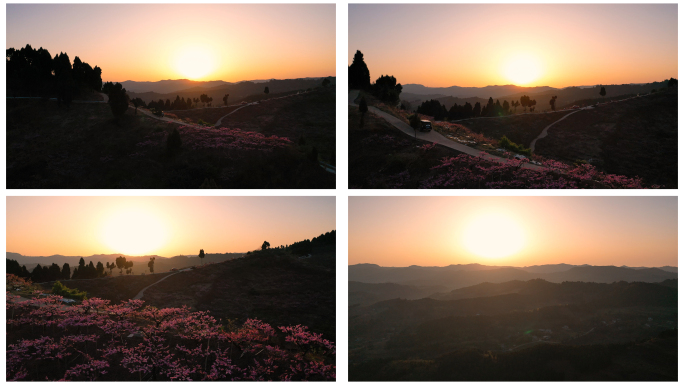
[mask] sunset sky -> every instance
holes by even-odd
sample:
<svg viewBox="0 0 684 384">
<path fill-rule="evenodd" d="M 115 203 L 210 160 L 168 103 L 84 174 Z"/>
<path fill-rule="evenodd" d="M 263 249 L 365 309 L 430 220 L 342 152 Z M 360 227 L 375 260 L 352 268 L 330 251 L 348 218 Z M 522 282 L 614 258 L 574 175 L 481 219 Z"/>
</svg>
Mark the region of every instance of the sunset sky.
<svg viewBox="0 0 684 384">
<path fill-rule="evenodd" d="M 122 253 L 134 256 L 152 254 L 169 257 L 181 254 L 196 254 L 201 247 L 208 253 L 245 252 L 259 248 L 265 240 L 274 247 L 312 238 L 335 229 L 335 197 L 7 197 L 7 251 L 30 256 L 49 256 L 55 254 L 70 256 Z"/>
<path fill-rule="evenodd" d="M 200 5 L 176 4 L 65 4 L 8 4 L 6 8 L 6 48 L 20 48 L 28 44 L 37 49 L 42 46 L 53 56 L 63 51 L 72 59 L 76 56 L 93 66 L 97 65 L 103 69 L 103 81 L 155 81 L 168 79 L 217 80 L 232 81 L 335 76 L 335 4 L 204 4 Z"/>
<path fill-rule="evenodd" d="M 401 84 L 415 83 L 433 87 L 463 86 L 478 87 L 507 84 L 560 87 L 602 84 L 645 83 L 677 77 L 678 63 L 678 4 L 564 4 L 434 4 L 430 5 L 400 4 L 349 4 L 349 34 L 348 63 L 351 64 L 355 51 L 361 50 L 374 82 L 382 74 L 394 75 Z"/>
<path fill-rule="evenodd" d="M 574 264 L 657 267 L 678 265 L 677 248 L 677 197 L 372 197 L 349 197 L 349 264 L 367 263 L 399 267 L 414 265 L 425 266 L 439 266 L 474 263 L 503 266 L 524 266 L 561 263 Z"/>
</svg>

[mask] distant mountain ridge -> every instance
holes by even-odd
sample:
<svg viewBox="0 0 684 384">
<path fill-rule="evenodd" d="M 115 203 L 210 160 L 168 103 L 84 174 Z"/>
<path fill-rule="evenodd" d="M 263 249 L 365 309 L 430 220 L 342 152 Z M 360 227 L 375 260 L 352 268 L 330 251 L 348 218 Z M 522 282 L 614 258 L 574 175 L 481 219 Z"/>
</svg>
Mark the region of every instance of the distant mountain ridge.
<svg viewBox="0 0 684 384">
<path fill-rule="evenodd" d="M 128 80 L 119 82 L 128 92 L 139 93 L 153 92 L 163 94 L 177 92 L 185 92 L 194 88 L 203 89 L 214 88 L 232 84 L 247 83 L 265 83 L 278 80 L 315 80 L 322 79 L 325 77 L 305 77 L 307 78 L 289 79 L 277 79 L 255 80 L 246 80 L 234 82 L 229 82 L 221 80 L 203 81 L 198 81 L 186 79 L 171 79 L 156 81 L 136 81 Z"/>
<path fill-rule="evenodd" d="M 173 101 L 178 96 L 182 98 L 199 98 L 201 94 L 206 94 L 213 99 L 212 105 L 217 106 L 222 104 L 222 99 L 225 94 L 229 94 L 228 102 L 232 102 L 254 94 L 263 94 L 265 87 L 269 87 L 269 93 L 273 94 L 292 91 L 303 90 L 320 86 L 323 78 L 314 79 L 310 78 L 297 79 L 271 80 L 264 82 L 242 81 L 244 82 L 211 84 L 208 86 L 201 86 L 197 84 L 188 84 L 189 86 L 173 91 L 162 92 L 152 91 L 137 92 L 124 86 L 130 98 L 140 98 L 147 103 L 151 101 L 166 100 L 168 99 Z M 330 77 L 332 86 L 336 84 L 336 77 Z"/>
<path fill-rule="evenodd" d="M 648 268 L 635 268 L 623 267 L 559 264 L 522 267 L 486 266 L 478 264 L 458 265 L 452 265 L 444 267 L 421 267 L 417 266 L 403 267 L 383 267 L 373 264 L 358 264 L 349 266 L 349 281 L 356 281 L 364 283 L 393 283 L 407 285 L 429 286 L 442 285 L 451 289 L 459 288 L 486 282 L 499 283 L 515 280 L 525 281 L 540 278 L 552 282 L 575 281 L 609 283 L 619 281 L 626 281 L 661 282 L 667 279 L 677 279 L 676 267 Z"/>
<path fill-rule="evenodd" d="M 399 97 L 414 104 L 431 99 L 437 99 L 449 109 L 454 104 L 463 105 L 468 101 L 472 105 L 484 98 L 487 102 L 490 97 L 496 100 L 518 100 L 521 96 L 526 95 L 537 101 L 538 110 L 544 110 L 549 108 L 548 100 L 553 96 L 557 96 L 556 107 L 561 108 L 578 100 L 595 99 L 601 99 L 599 93 L 601 85 L 587 86 L 573 86 L 562 88 L 555 88 L 546 86 L 534 87 L 521 87 L 513 85 L 498 85 L 482 87 L 461 87 L 457 86 L 445 87 L 428 87 L 418 84 L 405 84 Z M 604 85 L 607 97 L 648 93 L 652 90 L 667 87 L 667 80 L 657 82 Z"/>
</svg>

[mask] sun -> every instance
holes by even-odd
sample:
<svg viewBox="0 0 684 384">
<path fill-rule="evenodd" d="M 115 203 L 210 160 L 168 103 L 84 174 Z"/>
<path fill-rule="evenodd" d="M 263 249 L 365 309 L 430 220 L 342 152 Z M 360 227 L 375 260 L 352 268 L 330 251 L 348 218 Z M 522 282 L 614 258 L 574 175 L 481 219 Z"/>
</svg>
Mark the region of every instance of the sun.
<svg viewBox="0 0 684 384">
<path fill-rule="evenodd" d="M 491 259 L 498 259 L 514 255 L 522 250 L 526 241 L 525 234 L 521 225 L 509 216 L 502 213 L 488 213 L 479 215 L 466 225 L 462 235 L 462 244 L 471 253 L 484 258 Z"/>
<path fill-rule="evenodd" d="M 202 47 L 187 47 L 177 53 L 174 63 L 175 69 L 179 74 L 188 79 L 194 80 L 202 78 L 213 72 L 215 68 L 215 59 L 210 50 Z"/>
<path fill-rule="evenodd" d="M 538 59 L 532 55 L 526 54 L 518 54 L 518 55 L 511 57 L 506 61 L 504 62 L 502 70 L 505 77 L 515 85 L 526 85 L 540 78 L 542 74 L 542 67 Z"/>
<path fill-rule="evenodd" d="M 129 255 L 143 255 L 152 254 L 163 246 L 166 242 L 168 238 L 168 232 L 166 224 L 151 212 L 147 211 L 143 208 L 131 208 L 118 210 L 110 216 L 106 218 L 102 227 L 101 234 L 102 242 L 113 251 Z"/>
</svg>

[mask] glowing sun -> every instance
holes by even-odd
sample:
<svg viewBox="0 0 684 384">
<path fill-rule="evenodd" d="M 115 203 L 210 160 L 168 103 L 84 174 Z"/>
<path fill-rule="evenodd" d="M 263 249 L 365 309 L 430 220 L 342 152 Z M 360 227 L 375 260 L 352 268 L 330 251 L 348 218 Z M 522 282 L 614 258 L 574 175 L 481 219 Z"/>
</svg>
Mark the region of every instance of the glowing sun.
<svg viewBox="0 0 684 384">
<path fill-rule="evenodd" d="M 497 259 L 513 255 L 521 251 L 524 246 L 526 241 L 524 232 L 520 224 L 510 217 L 499 212 L 480 215 L 467 224 L 463 233 L 462 243 L 468 251 L 478 256 L 490 259 Z"/>
<path fill-rule="evenodd" d="M 502 69 L 505 77 L 515 85 L 526 85 L 540 78 L 542 74 L 542 67 L 539 61 L 533 55 L 521 54 L 520 55 L 514 56 L 508 59 L 504 64 Z"/>
<path fill-rule="evenodd" d="M 118 211 L 106 219 L 101 231 L 103 243 L 113 250 L 117 252 L 129 255 L 143 255 L 150 254 L 157 250 L 166 243 L 168 236 L 168 232 L 167 227 L 164 222 L 152 213 L 148 212 L 143 209 L 124 209 Z"/>
<path fill-rule="evenodd" d="M 175 59 L 175 70 L 184 77 L 190 79 L 199 79 L 208 75 L 214 71 L 215 67 L 215 59 L 210 50 L 200 47 L 190 47 L 182 50 L 178 53 Z"/>
</svg>

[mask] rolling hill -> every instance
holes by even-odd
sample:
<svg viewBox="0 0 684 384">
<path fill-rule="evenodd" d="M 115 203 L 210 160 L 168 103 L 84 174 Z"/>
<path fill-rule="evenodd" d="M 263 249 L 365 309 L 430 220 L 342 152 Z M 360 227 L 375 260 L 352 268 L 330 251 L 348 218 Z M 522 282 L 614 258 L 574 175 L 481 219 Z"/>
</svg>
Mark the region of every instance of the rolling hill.
<svg viewBox="0 0 684 384">
<path fill-rule="evenodd" d="M 211 86 L 195 86 L 169 91 L 160 92 L 156 91 L 136 92 L 124 87 L 131 98 L 140 98 L 147 103 L 151 101 L 165 100 L 168 99 L 174 101 L 177 95 L 182 98 L 199 98 L 201 94 L 206 94 L 213 99 L 212 105 L 221 105 L 223 96 L 229 94 L 228 102 L 231 103 L 250 95 L 263 93 L 265 87 L 269 87 L 269 93 L 277 93 L 308 89 L 317 87 L 321 85 L 322 79 L 316 78 L 308 78 L 304 79 L 270 80 L 266 82 L 254 82 L 248 81 L 236 83 L 224 83 Z M 335 85 L 335 77 L 331 77 L 331 83 Z"/>
</svg>

